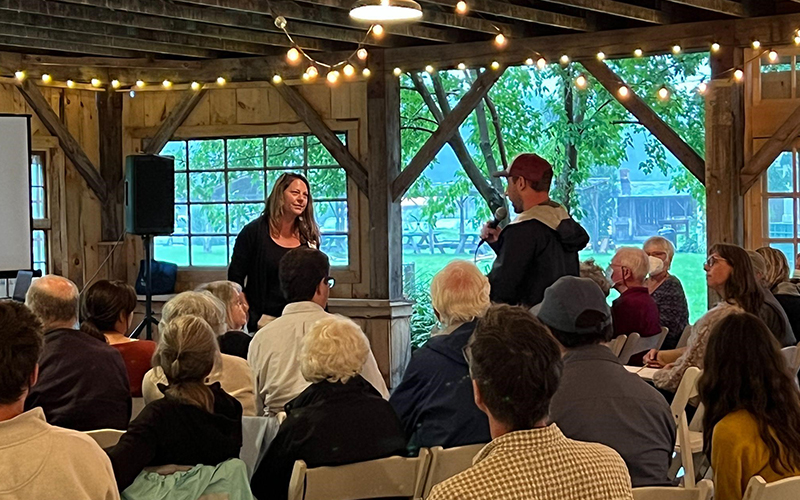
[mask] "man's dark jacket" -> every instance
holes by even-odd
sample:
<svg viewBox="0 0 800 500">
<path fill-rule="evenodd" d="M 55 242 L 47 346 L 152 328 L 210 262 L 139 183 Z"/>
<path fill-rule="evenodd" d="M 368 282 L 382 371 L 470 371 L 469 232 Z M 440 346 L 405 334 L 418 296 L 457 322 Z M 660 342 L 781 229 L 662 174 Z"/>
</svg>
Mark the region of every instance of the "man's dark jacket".
<svg viewBox="0 0 800 500">
<path fill-rule="evenodd" d="M 578 252 L 584 248 L 589 241 L 589 235 L 576 221 L 572 219 L 562 206 L 549 200 L 520 214 L 516 220 L 503 229 L 497 241 L 490 244 L 498 255 L 489 276 L 492 302 L 531 307 L 542 301 L 545 290 L 561 277 L 567 275 L 579 276 L 579 261 Z"/>
<path fill-rule="evenodd" d="M 41 406 L 48 422 L 53 425 L 80 431 L 85 431 L 109 428 L 123 430 L 127 429 L 131 414 L 131 400 L 128 376 L 122 357 L 117 349 L 84 332 L 70 329 L 58 329 L 45 333 L 43 351 L 39 360 L 39 377 L 25 401 L 25 410 Z"/>
<path fill-rule="evenodd" d="M 476 325 L 475 321 L 462 325 L 448 335 L 435 336 L 414 353 L 405 373 L 403 380 L 391 396 L 390 401 L 401 420 L 409 439 L 409 447 L 414 448 L 439 446 L 450 447 L 481 443 L 488 443 L 491 439 L 487 416 L 475 405 L 471 379 L 463 351 Z"/>
</svg>

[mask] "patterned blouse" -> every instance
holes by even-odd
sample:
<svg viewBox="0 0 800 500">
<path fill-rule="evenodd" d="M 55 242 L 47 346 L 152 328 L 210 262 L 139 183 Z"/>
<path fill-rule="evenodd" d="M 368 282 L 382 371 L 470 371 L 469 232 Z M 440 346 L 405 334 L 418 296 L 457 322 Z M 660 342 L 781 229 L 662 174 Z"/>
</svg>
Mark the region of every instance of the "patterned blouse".
<svg viewBox="0 0 800 500">
<path fill-rule="evenodd" d="M 575 441 L 565 437 L 555 423 L 546 427 L 507 433 L 495 439 L 481 450 L 473 461 L 473 466 L 461 473 L 435 486 L 428 499 L 435 500 L 632 500 L 631 481 L 625 462 L 614 450 L 601 444 Z"/>
<path fill-rule="evenodd" d="M 658 307 L 660 315 L 660 325 L 669 329 L 667 336 L 664 341 L 661 349 L 675 349 L 682 333 L 688 324 L 689 318 L 688 306 L 686 297 L 680 281 L 674 275 L 669 275 L 651 295 L 653 299 Z"/>
<path fill-rule="evenodd" d="M 710 331 L 715 325 L 729 314 L 743 312 L 741 308 L 728 302 L 722 301 L 700 318 L 692 327 L 686 350 L 670 369 L 661 369 L 654 373 L 653 378 L 654 385 L 658 388 L 676 392 L 686 369 L 693 366 L 703 369 L 703 361 Z"/>
</svg>

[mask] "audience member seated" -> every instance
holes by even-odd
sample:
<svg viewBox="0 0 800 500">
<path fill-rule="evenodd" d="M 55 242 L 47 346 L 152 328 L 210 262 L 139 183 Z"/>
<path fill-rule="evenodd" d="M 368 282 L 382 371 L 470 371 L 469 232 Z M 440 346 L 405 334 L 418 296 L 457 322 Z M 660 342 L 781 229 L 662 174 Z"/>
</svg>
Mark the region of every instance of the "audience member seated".
<svg viewBox="0 0 800 500">
<path fill-rule="evenodd" d="M 661 349 L 675 349 L 682 333 L 689 323 L 689 313 L 687 300 L 680 280 L 669 272 L 675 252 L 673 244 L 667 239 L 660 236 L 654 236 L 645 241 L 643 249 L 649 257 L 658 259 L 664 263 L 659 271 L 652 271 L 645 283 L 651 296 L 657 305 L 659 313 L 659 326 L 668 328 L 668 333 L 662 345 Z"/>
<path fill-rule="evenodd" d="M 671 484 L 668 473 L 676 437 L 674 420 L 669 406 L 661 394 L 637 375 L 627 371 L 613 353 L 603 343 L 610 340 L 613 330 L 610 310 L 601 292 L 593 282 L 587 279 L 568 276 L 561 278 L 545 291 L 543 302 L 533 308 L 533 312 L 550 330 L 562 346 L 564 368 L 560 384 L 550 404 L 550 416 L 566 436 L 574 440 L 601 443 L 610 447 L 620 454 L 628 466 L 633 487 Z"/>
<path fill-rule="evenodd" d="M 642 337 L 650 337 L 660 334 L 659 313 L 658 307 L 644 285 L 644 281 L 649 271 L 650 263 L 648 256 L 643 250 L 631 247 L 620 247 L 610 262 L 608 275 L 613 287 L 620 293 L 619 297 L 612 302 L 611 310 L 613 319 L 613 336 L 626 335 L 636 332 Z M 627 363 L 631 365 L 641 365 L 645 351 L 633 355 Z"/>
<path fill-rule="evenodd" d="M 340 315 L 318 320 L 302 338 L 298 364 L 302 375 L 309 385 L 301 394 L 285 405 L 286 418 L 251 481 L 252 492 L 259 499 L 286 500 L 293 466 L 296 460 L 304 460 L 309 467 L 332 466 L 371 460 L 405 453 L 406 439 L 400 422 L 391 406 L 372 385 L 359 375 L 365 365 L 370 352 L 369 342 L 356 324 Z"/>
<path fill-rule="evenodd" d="M 223 303 L 226 309 L 226 316 L 227 332 L 218 337 L 221 353 L 236 356 L 246 359 L 250 342 L 253 338 L 243 331 L 247 323 L 249 309 L 241 287 L 238 283 L 223 280 L 209 283 L 200 287 L 197 291 L 208 291 Z"/>
<path fill-rule="evenodd" d="M 797 283 L 793 283 L 789 277 L 790 269 L 785 255 L 779 250 L 769 247 L 761 247 L 756 250 L 764 259 L 766 263 L 766 273 L 765 280 L 767 288 L 771 291 L 781 305 L 789 320 L 792 330 L 796 338 L 800 332 L 800 288 Z"/>
<path fill-rule="evenodd" d="M 0 497 L 12 499 L 30 499 L 83 498 L 95 500 L 117 500 L 119 495 L 109 459 L 91 438 L 82 433 L 50 425 L 40 407 L 23 412 L 24 403 L 30 388 L 36 384 L 38 373 L 37 361 L 43 348 L 42 323 L 25 305 L 11 301 L 0 301 Z"/>
<path fill-rule="evenodd" d="M 769 285 L 766 280 L 767 272 L 767 265 L 763 256 L 755 251 L 747 250 L 755 275 L 756 281 L 761 290 L 764 297 L 764 302 L 758 315 L 764 322 L 782 346 L 783 347 L 794 345 L 797 343 L 795 336 L 788 318 L 782 306 L 769 289 Z"/>
<path fill-rule="evenodd" d="M 594 259 L 589 259 L 580 263 L 580 277 L 590 279 L 598 285 L 603 293 L 604 297 L 608 297 L 611 289 L 611 283 L 607 277 L 603 269 L 596 263 Z"/>
<path fill-rule="evenodd" d="M 703 421 L 705 454 L 711 458 L 711 465 L 714 471 L 715 500 L 741 500 L 751 476 L 758 475 L 771 482 L 800 474 L 800 399 L 793 380 L 788 371 L 779 345 L 763 322 L 752 314 L 738 313 L 727 316 L 712 329 L 704 359 L 704 370 L 698 382 L 700 399 L 705 408 Z"/>
<path fill-rule="evenodd" d="M 135 290 L 129 284 L 119 281 L 100 280 L 89 287 L 82 296 L 81 315 L 81 330 L 93 336 L 104 335 L 107 342 L 120 352 L 126 368 L 132 397 L 142 397 L 142 381 L 146 372 L 151 368 L 151 360 L 156 348 L 156 343 L 152 341 L 132 339 L 126 335 L 131 325 L 137 301 Z"/>
<path fill-rule="evenodd" d="M 229 459 L 239 457 L 242 440 L 242 406 L 236 399 L 225 392 L 217 381 L 207 386 L 205 381 L 213 369 L 219 353 L 215 333 L 207 322 L 199 317 L 185 315 L 159 325 L 160 341 L 152 362 L 166 375 L 167 386 L 159 385 L 165 396 L 147 404 L 115 446 L 107 450 L 120 491 L 128 487 L 145 467 L 168 465 L 216 465 Z"/>
<path fill-rule="evenodd" d="M 409 448 L 441 446 L 446 448 L 477 443 L 487 443 L 491 440 L 487 416 L 475 405 L 469 369 L 463 354 L 463 350 L 474 330 L 477 319 L 483 315 L 490 305 L 488 280 L 473 263 L 456 259 L 435 275 L 431 283 L 431 300 L 436 316 L 450 334 L 434 336 L 413 354 L 400 385 L 395 389 L 389 401 L 397 412 L 409 437 Z"/>
<path fill-rule="evenodd" d="M 709 250 L 709 256 L 704 265 L 707 285 L 723 299 L 719 303 L 708 311 L 693 325 L 687 346 L 670 350 L 651 350 L 644 358 L 648 366 L 660 368 L 653 376 L 653 383 L 671 400 L 670 395 L 676 391 L 686 369 L 693 366 L 703 369 L 703 360 L 710 331 L 716 324 L 729 315 L 743 311 L 758 314 L 763 304 L 763 295 L 755 280 L 750 259 L 745 250 L 738 246 L 727 244 L 715 244 Z"/>
<path fill-rule="evenodd" d="M 602 444 L 575 441 L 566 437 L 555 423 L 548 424 L 548 411 L 551 399 L 558 388 L 562 370 L 561 353 L 557 344 L 544 325 L 523 308 L 503 305 L 491 307 L 479 322 L 465 351 L 475 392 L 475 402 L 488 416 L 493 440 L 478 453 L 469 469 L 435 486 L 429 500 L 501 500 L 547 499 L 552 500 L 591 500 L 632 499 L 631 482 L 625 463 L 616 452 Z"/>
<path fill-rule="evenodd" d="M 235 398 L 241 403 L 244 415 L 251 416 L 256 415 L 254 388 L 251 370 L 247 362 L 239 357 L 218 353 L 216 359 L 214 368 L 209 375 L 207 383 L 219 382 L 222 389 Z M 190 315 L 202 318 L 209 324 L 216 335 L 221 335 L 226 329 L 224 306 L 221 302 L 208 292 L 184 292 L 179 294 L 165 304 L 162 310 L 162 322 L 170 322 L 180 317 Z M 152 369 L 146 373 L 143 383 L 143 393 L 146 404 L 164 396 L 157 384 L 165 384 L 167 380 L 165 373 L 159 366 L 155 365 Z"/>
<path fill-rule="evenodd" d="M 330 269 L 328 257 L 319 250 L 306 247 L 300 247 L 289 252 L 281 260 L 279 270 L 281 288 L 288 303 L 280 317 L 274 320 L 258 331 L 251 342 L 248 357 L 255 381 L 256 393 L 256 410 L 258 414 L 273 417 L 284 411 L 284 405 L 296 397 L 310 385 L 304 378 L 297 363 L 301 339 L 318 320 L 332 317 L 325 310 L 333 280 L 329 275 Z M 361 375 L 387 399 L 389 394 L 374 357 L 370 350 Z"/>
<path fill-rule="evenodd" d="M 118 350 L 108 345 L 103 334 L 96 331 L 89 332 L 77 330 L 78 322 L 79 294 L 76 286 L 70 281 L 59 276 L 47 275 L 33 282 L 27 293 L 25 302 L 36 316 L 43 322 L 44 334 L 44 347 L 39 362 L 39 377 L 37 385 L 31 389 L 25 402 L 26 410 L 40 406 L 51 424 L 81 431 L 109 428 L 126 430 L 131 414 L 131 393 L 124 361 Z"/>
</svg>

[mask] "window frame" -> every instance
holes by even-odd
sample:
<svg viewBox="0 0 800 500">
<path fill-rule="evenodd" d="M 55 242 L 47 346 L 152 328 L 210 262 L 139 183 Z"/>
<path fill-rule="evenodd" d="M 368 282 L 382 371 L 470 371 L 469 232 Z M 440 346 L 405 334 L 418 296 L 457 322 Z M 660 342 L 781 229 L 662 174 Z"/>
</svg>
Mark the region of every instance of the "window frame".
<svg viewBox="0 0 800 500">
<path fill-rule="evenodd" d="M 762 246 L 771 246 L 775 244 L 793 244 L 793 253 L 788 260 L 795 263 L 798 251 L 798 245 L 800 241 L 800 181 L 798 163 L 800 151 L 799 145 L 796 143 L 780 153 L 779 157 L 787 152 L 791 153 L 792 163 L 792 190 L 785 192 L 770 192 L 768 178 L 769 167 L 760 175 L 761 213 L 761 240 Z M 792 238 L 774 237 L 770 236 L 770 215 L 769 202 L 774 199 L 792 199 Z"/>
</svg>

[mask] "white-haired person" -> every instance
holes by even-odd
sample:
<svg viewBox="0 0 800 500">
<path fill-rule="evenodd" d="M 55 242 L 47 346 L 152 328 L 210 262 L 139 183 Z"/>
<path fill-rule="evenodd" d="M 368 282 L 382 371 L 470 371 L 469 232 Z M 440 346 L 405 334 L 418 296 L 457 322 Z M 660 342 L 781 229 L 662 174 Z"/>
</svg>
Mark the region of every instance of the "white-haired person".
<svg viewBox="0 0 800 500">
<path fill-rule="evenodd" d="M 160 341 L 152 361 L 166 376 L 166 384 L 163 388 L 164 397 L 149 403 L 130 424 L 128 430 L 116 445 L 107 450 L 120 492 L 130 486 L 145 467 L 168 465 L 217 465 L 229 459 L 239 457 L 242 440 L 242 405 L 223 390 L 217 381 L 207 386 L 206 379 L 214 368 L 219 353 L 215 333 L 206 321 L 197 316 L 185 315 L 159 324 Z"/>
<path fill-rule="evenodd" d="M 491 438 L 487 416 L 474 405 L 474 396 L 467 363 L 463 355 L 463 350 L 474 330 L 478 319 L 483 316 L 490 305 L 488 278 L 473 264 L 467 261 L 457 260 L 451 262 L 435 275 L 431 283 L 431 301 L 436 314 L 448 334 L 434 336 L 413 354 L 402 381 L 392 394 L 389 400 L 402 421 L 412 449 L 437 446 L 449 447 L 488 442 Z"/>
<path fill-rule="evenodd" d="M 596 263 L 594 259 L 588 259 L 580 263 L 580 277 L 589 279 L 596 283 L 603 293 L 605 297 L 609 296 L 611 288 L 611 283 L 607 277 L 603 269 Z"/>
<path fill-rule="evenodd" d="M 651 272 L 645 283 L 651 296 L 658 307 L 660 325 L 669 329 L 667 336 L 664 341 L 661 349 L 675 349 L 682 333 L 689 323 L 689 313 L 687 299 L 680 280 L 669 272 L 675 252 L 673 244 L 666 238 L 659 236 L 653 236 L 644 242 L 643 249 L 649 257 L 658 259 L 664 263 L 659 270 Z"/>
<path fill-rule="evenodd" d="M 642 337 L 648 337 L 660 334 L 659 310 L 644 283 L 650 268 L 650 261 L 648 256 L 642 249 L 631 247 L 621 247 L 616 252 L 609 266 L 608 275 L 613 287 L 620 293 L 619 297 L 612 302 L 611 310 L 615 337 L 636 332 Z M 634 354 L 629 363 L 636 365 L 641 364 L 642 357 Z"/>
<path fill-rule="evenodd" d="M 218 343 L 215 366 L 208 377 L 207 383 L 219 382 L 223 390 L 235 398 L 241 403 L 244 415 L 255 416 L 255 394 L 252 373 L 246 360 L 238 357 L 220 353 Z M 223 334 L 227 328 L 225 317 L 224 304 L 209 293 L 188 291 L 177 295 L 165 304 L 162 311 L 161 323 L 168 323 L 179 317 L 190 315 L 200 317 L 210 325 L 216 336 Z M 162 369 L 154 362 L 154 367 L 146 373 L 142 385 L 142 392 L 146 404 L 164 396 L 161 385 L 166 384 L 167 378 Z"/>
<path fill-rule="evenodd" d="M 236 356 L 246 360 L 250 342 L 253 337 L 243 331 L 247 323 L 249 307 L 240 284 L 231 281 L 221 280 L 208 283 L 198 287 L 196 291 L 207 291 L 216 297 L 225 305 L 227 332 L 218 337 L 221 353 Z"/>
<path fill-rule="evenodd" d="M 286 499 L 292 470 L 296 460 L 304 460 L 308 467 L 332 466 L 371 460 L 405 453 L 406 441 L 400 421 L 391 406 L 372 385 L 360 375 L 370 351 L 369 342 L 358 326 L 349 319 L 339 316 L 332 316 L 316 322 L 302 339 L 299 360 L 300 369 L 304 378 L 311 384 L 298 396 L 285 405 L 286 418 L 251 480 L 252 491 L 256 498 L 278 500 Z"/>
</svg>

